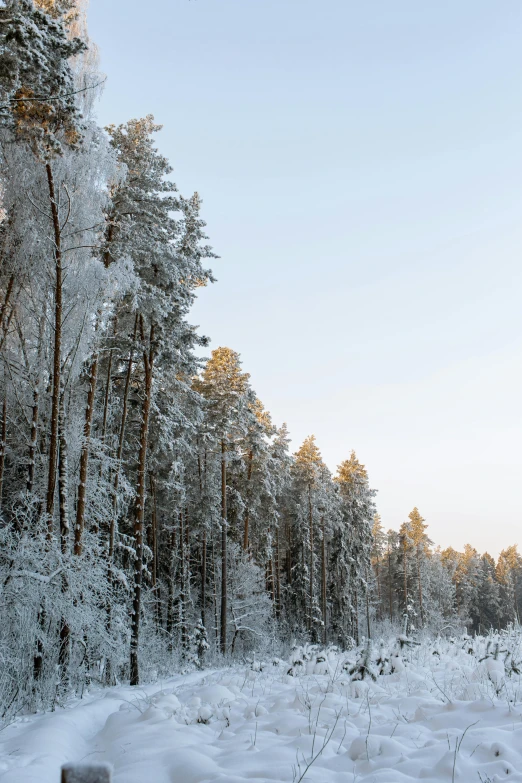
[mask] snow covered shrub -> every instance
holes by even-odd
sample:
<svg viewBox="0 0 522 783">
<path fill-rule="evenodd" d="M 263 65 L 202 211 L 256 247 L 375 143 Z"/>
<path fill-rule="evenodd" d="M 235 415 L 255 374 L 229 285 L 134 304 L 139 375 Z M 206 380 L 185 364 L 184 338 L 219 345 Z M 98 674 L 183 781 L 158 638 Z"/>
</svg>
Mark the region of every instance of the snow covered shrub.
<svg viewBox="0 0 522 783">
<path fill-rule="evenodd" d="M 367 677 L 374 681 L 377 679 L 378 673 L 373 665 L 372 658 L 372 643 L 370 639 L 368 639 L 365 645 L 358 652 L 356 661 L 353 665 L 349 667 L 348 672 L 352 680 L 363 680 Z"/>
<path fill-rule="evenodd" d="M 97 558 L 90 535 L 86 534 L 85 548 L 81 557 L 61 552 L 55 540 L 49 539 L 47 526 L 43 518 L 34 522 L 30 533 L 24 525 L 17 533 L 10 527 L 0 528 L 0 598 L 3 620 L 0 626 L 0 657 L 3 672 L 0 699 L 6 714 L 11 710 L 49 708 L 72 692 L 80 692 L 88 681 L 102 682 L 104 670 L 109 661 L 113 671 L 121 671 L 122 655 L 127 640 L 121 610 L 116 602 L 111 628 L 107 627 L 107 607 L 114 599 L 114 587 L 109 581 L 105 562 Z M 27 515 L 17 517 L 22 522 L 27 519 Z"/>
</svg>

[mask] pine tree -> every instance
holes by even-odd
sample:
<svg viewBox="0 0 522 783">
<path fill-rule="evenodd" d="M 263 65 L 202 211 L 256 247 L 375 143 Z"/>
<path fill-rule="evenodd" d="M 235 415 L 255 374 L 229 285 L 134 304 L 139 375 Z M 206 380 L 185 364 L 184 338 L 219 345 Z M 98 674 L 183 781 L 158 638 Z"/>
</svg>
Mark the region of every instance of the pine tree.
<svg viewBox="0 0 522 783">
<path fill-rule="evenodd" d="M 416 506 L 409 515 L 409 537 L 413 545 L 415 561 L 420 620 L 422 625 L 424 625 L 423 593 L 422 582 L 422 565 L 429 551 L 429 547 L 431 543 L 426 533 L 427 527 Z"/>
<path fill-rule="evenodd" d="M 368 475 L 365 467 L 357 458 L 353 450 L 351 456 L 339 466 L 334 480 L 339 490 L 341 519 L 335 538 L 332 552 L 336 570 L 339 572 L 339 592 L 337 625 L 341 629 L 340 638 L 345 644 L 348 632 L 357 640 L 360 634 L 359 619 L 359 602 L 362 598 L 366 607 L 366 623 L 368 636 L 370 636 L 369 591 L 369 574 L 371 566 L 372 528 L 375 512 L 374 499 L 376 492 L 369 487 Z"/>
<path fill-rule="evenodd" d="M 228 600 L 227 565 L 228 548 L 227 481 L 227 465 L 239 439 L 246 433 L 249 414 L 249 400 L 250 396 L 249 375 L 242 372 L 239 355 L 231 349 L 223 347 L 215 350 L 205 367 L 199 389 L 209 403 L 209 415 L 212 421 L 216 445 L 220 453 L 221 493 L 221 588 L 220 615 L 220 647 L 222 654 L 226 654 L 227 646 Z"/>
</svg>

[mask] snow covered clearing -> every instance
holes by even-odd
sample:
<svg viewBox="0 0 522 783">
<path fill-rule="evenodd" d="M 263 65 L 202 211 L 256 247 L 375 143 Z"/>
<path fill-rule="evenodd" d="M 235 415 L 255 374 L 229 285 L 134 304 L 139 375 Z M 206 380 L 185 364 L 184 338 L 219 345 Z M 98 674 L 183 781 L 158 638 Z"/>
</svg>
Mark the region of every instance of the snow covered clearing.
<svg viewBox="0 0 522 783">
<path fill-rule="evenodd" d="M 5 783 L 58 783 L 60 766 L 67 762 L 108 762 L 113 766 L 115 783 L 183 783 L 265 781 L 310 781 L 334 783 L 405 783 L 409 781 L 522 782 L 522 686 L 518 663 L 520 637 L 512 632 L 498 637 L 428 641 L 416 646 L 403 639 L 389 645 L 375 645 L 370 655 L 367 647 L 347 653 L 307 646 L 294 649 L 288 661 L 277 660 L 215 671 L 195 672 L 141 688 L 119 687 L 92 694 L 50 714 L 19 718 L 0 732 L 0 780 Z"/>
</svg>

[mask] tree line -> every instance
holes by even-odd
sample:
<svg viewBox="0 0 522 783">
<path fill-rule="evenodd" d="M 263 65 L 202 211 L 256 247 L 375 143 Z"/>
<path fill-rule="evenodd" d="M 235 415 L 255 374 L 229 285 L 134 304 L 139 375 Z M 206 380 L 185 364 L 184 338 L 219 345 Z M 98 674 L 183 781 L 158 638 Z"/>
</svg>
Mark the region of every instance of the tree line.
<svg viewBox="0 0 522 783">
<path fill-rule="evenodd" d="M 7 0 L 0 9 L 0 434 L 0 705 L 4 717 L 24 708 L 48 708 L 93 683 L 111 684 L 127 679 L 132 683 L 221 658 L 249 656 L 256 651 L 275 652 L 295 639 L 347 647 L 374 632 L 375 622 L 409 620 L 412 626 L 458 619 L 485 608 L 471 588 L 484 572 L 481 590 L 498 590 L 499 616 L 478 618 L 478 625 L 506 622 L 513 617 L 503 604 L 505 572 L 477 555 L 431 551 L 420 514 L 398 533 L 382 533 L 366 469 L 352 451 L 332 475 L 312 435 L 291 455 L 287 427 L 274 425 L 233 348 L 217 347 L 206 361 L 198 358 L 208 342 L 188 320 L 198 289 L 215 281 L 209 265 L 217 258 L 208 243 L 198 193 L 183 197 L 170 179 L 171 167 L 154 142 L 160 128 L 151 116 L 100 129 L 92 108 L 102 83 L 81 0 Z"/>
<path fill-rule="evenodd" d="M 426 521 L 415 507 L 397 532 L 391 529 L 385 532 L 379 515 L 375 516 L 372 532 L 372 581 L 370 585 L 372 616 L 376 621 L 405 622 L 411 628 L 428 627 L 435 631 L 447 628 L 465 627 L 470 633 L 486 633 L 490 630 L 503 628 L 510 624 L 519 623 L 522 598 L 522 559 L 515 544 L 501 551 L 497 561 L 488 553 L 481 554 L 467 543 L 461 553 L 450 547 L 444 549 L 434 546 L 428 535 Z"/>
<path fill-rule="evenodd" d="M 182 196 L 169 178 L 172 169 L 153 141 L 160 128 L 150 116 L 102 129 L 91 109 L 101 81 L 81 4 L 62 0 L 8 0 L 0 10 L 1 263 L 0 272 L 0 503 L 1 653 L 3 662 L 0 695 L 3 710 L 50 705 L 94 681 L 110 684 L 125 678 L 135 683 L 178 666 L 200 665 L 213 656 L 241 656 L 293 636 L 346 645 L 358 624 L 353 595 L 364 595 L 370 552 L 373 494 L 364 468 L 353 453 L 332 477 L 312 436 L 291 456 L 286 426 L 275 427 L 232 348 L 218 347 L 205 362 L 197 356 L 208 342 L 188 320 L 198 289 L 214 281 L 209 265 L 215 256 L 207 242 L 199 195 Z"/>
</svg>

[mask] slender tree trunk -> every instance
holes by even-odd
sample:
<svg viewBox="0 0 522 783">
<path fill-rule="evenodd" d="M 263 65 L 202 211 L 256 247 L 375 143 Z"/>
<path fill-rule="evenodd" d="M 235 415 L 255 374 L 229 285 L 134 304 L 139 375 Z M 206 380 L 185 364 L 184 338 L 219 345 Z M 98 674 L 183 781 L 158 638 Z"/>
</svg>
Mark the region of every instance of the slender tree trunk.
<svg viewBox="0 0 522 783">
<path fill-rule="evenodd" d="M 88 467 L 90 452 L 90 439 L 94 409 L 99 357 L 98 351 L 95 351 L 90 368 L 88 393 L 83 432 L 83 441 L 80 459 L 79 480 L 77 500 L 74 549 L 74 553 L 78 556 L 82 554 L 82 540 L 85 522 L 86 497 L 87 489 Z"/>
<path fill-rule="evenodd" d="M 28 457 L 27 480 L 27 488 L 28 492 L 32 492 L 34 483 L 35 471 L 36 454 L 38 430 L 39 406 L 39 385 L 36 385 L 33 391 L 33 400 L 31 424 L 31 430 L 29 452 Z"/>
<path fill-rule="evenodd" d="M 403 566 L 404 570 L 403 587 L 405 612 L 409 611 L 408 610 L 408 601 L 407 578 L 407 545 L 406 540 L 404 540 L 403 549 Z"/>
<path fill-rule="evenodd" d="M 152 587 L 156 589 L 158 573 L 158 529 L 157 508 L 156 485 L 155 475 L 151 472 L 149 474 L 150 489 L 152 504 L 151 527 L 151 540 L 152 562 Z"/>
<path fill-rule="evenodd" d="M 249 530 L 250 508 L 249 498 L 250 490 L 250 484 L 252 475 L 253 461 L 253 451 L 254 450 L 250 449 L 248 459 L 247 482 L 247 496 L 248 498 L 245 511 L 244 531 L 243 544 L 243 548 L 245 551 L 248 550 L 249 544 Z"/>
<path fill-rule="evenodd" d="M 112 561 L 114 550 L 118 509 L 118 491 L 125 436 L 125 432 L 128 413 L 128 404 L 134 357 L 134 350 L 137 334 L 139 318 L 137 313 L 135 320 L 133 339 L 129 355 L 124 390 L 122 412 L 116 458 L 117 463 L 113 486 L 113 506 L 110 526 L 109 539 L 109 557 Z"/>
<path fill-rule="evenodd" d="M 355 603 L 355 613 L 354 617 L 355 635 L 356 644 L 359 644 L 359 604 L 358 591 L 356 588 L 354 593 Z"/>
<path fill-rule="evenodd" d="M 388 544 L 388 572 L 389 602 L 389 606 L 390 622 L 393 622 L 393 600 L 392 579 L 391 558 L 391 554 L 390 547 Z"/>
<path fill-rule="evenodd" d="M 314 593 L 313 589 L 314 585 L 313 574 L 313 563 L 314 559 L 313 554 L 314 544 L 313 513 L 311 495 L 311 488 L 309 484 L 308 489 L 309 523 L 309 537 L 310 559 L 309 567 L 310 571 L 309 576 L 309 615 L 308 628 L 311 632 L 313 624 L 313 607 Z"/>
<path fill-rule="evenodd" d="M 62 388 L 59 406 L 59 450 L 58 473 L 59 513 L 61 550 L 65 554 L 68 550 L 70 529 L 68 511 L 68 461 L 67 444 L 65 432 L 65 407 L 64 399 L 65 393 Z"/>
<path fill-rule="evenodd" d="M 68 511 L 68 454 L 65 430 L 65 392 L 62 387 L 59 405 L 59 441 L 58 474 L 59 512 L 60 532 L 60 544 L 62 556 L 69 552 L 69 543 L 70 529 Z M 59 663 L 63 687 L 67 684 L 70 653 L 70 629 L 66 618 L 62 616 L 60 626 L 60 638 Z M 64 597 L 68 592 L 68 582 L 65 571 L 62 575 L 61 588 Z"/>
<path fill-rule="evenodd" d="M 106 381 L 104 395 L 104 400 L 101 435 L 101 443 L 105 442 L 107 427 L 108 415 L 111 387 L 112 372 L 113 352 L 112 348 L 109 353 Z"/>
<path fill-rule="evenodd" d="M 290 522 L 286 526 L 287 549 L 286 552 L 286 571 L 287 583 L 289 587 L 292 583 L 292 552 L 291 548 L 292 544 L 292 532 Z"/>
<path fill-rule="evenodd" d="M 207 568 L 207 537 L 206 530 L 204 527 L 202 538 L 201 567 L 201 619 L 202 623 L 206 628 L 206 590 Z M 199 496 L 200 506 L 202 509 L 203 499 L 203 488 L 202 469 L 200 449 L 198 438 L 197 447 L 197 464 L 198 468 Z"/>
<path fill-rule="evenodd" d="M 201 576 L 201 619 L 202 623 L 206 628 L 206 591 L 207 569 L 207 536 L 206 531 L 203 532 L 202 549 Z"/>
<path fill-rule="evenodd" d="M 375 565 L 374 570 L 376 578 L 377 585 L 378 610 L 376 615 L 379 620 L 382 616 L 382 593 L 381 586 L 380 567 L 380 563 L 378 555 L 375 560 Z"/>
<path fill-rule="evenodd" d="M 63 277 L 61 239 L 61 230 L 52 169 L 50 163 L 46 163 L 46 170 L 54 233 L 55 284 L 54 299 L 54 338 L 52 383 L 51 424 L 48 463 L 48 480 L 46 500 L 46 511 L 48 518 L 48 537 L 52 537 L 53 527 L 53 519 L 58 449 L 58 431 L 59 403 L 61 387 L 61 357 L 62 335 L 62 295 Z"/>
<path fill-rule="evenodd" d="M 135 551 L 134 588 L 131 625 L 130 666 L 130 685 L 139 685 L 139 665 L 138 658 L 139 636 L 141 605 L 141 595 L 143 560 L 143 543 L 146 473 L 150 411 L 151 405 L 154 355 L 154 325 L 150 325 L 149 348 L 143 352 L 143 359 L 145 378 L 144 398 L 142 408 L 142 422 L 140 436 L 140 445 L 135 512 L 134 533 Z"/>
<path fill-rule="evenodd" d="M 1 438 L 0 447 L 0 508 L 2 507 L 3 497 L 3 487 L 5 463 L 5 459 L 7 443 L 6 444 L 7 436 L 7 399 L 4 397 L 2 408 Z"/>
<path fill-rule="evenodd" d="M 174 628 L 174 590 L 175 568 L 176 546 L 176 528 L 173 524 L 170 540 L 170 565 L 167 582 L 168 587 L 167 604 L 167 633 L 169 637 L 168 651 L 172 652 L 174 648 L 174 640 L 173 636 Z"/>
<path fill-rule="evenodd" d="M 214 537 L 212 534 L 212 553 L 211 558 L 212 562 L 213 584 L 213 595 L 214 617 L 214 625 L 215 639 L 216 649 L 219 639 L 219 629 L 218 608 L 217 585 L 216 563 L 215 546 L 214 541 Z"/>
<path fill-rule="evenodd" d="M 273 559 L 274 558 L 270 557 L 267 563 L 266 572 L 267 588 L 267 592 L 269 592 L 273 603 L 275 606 L 275 583 L 273 563 Z"/>
<path fill-rule="evenodd" d="M 186 559 L 184 519 L 183 510 L 179 511 L 179 545 L 180 569 L 179 567 L 180 579 L 179 610 L 179 623 L 181 631 L 181 645 L 183 653 L 186 653 L 188 646 L 188 636 L 186 620 Z"/>
<path fill-rule="evenodd" d="M 370 614 L 369 591 L 369 578 L 368 567 L 366 570 L 366 588 L 365 592 L 366 608 L 367 630 L 367 638 L 371 640 L 371 633 Z"/>
<path fill-rule="evenodd" d="M 222 655 L 226 655 L 227 639 L 227 534 L 227 502 L 226 491 L 227 481 L 225 440 L 221 439 L 221 504 L 222 508 L 221 537 L 221 565 L 222 569 L 221 578 L 221 602 L 220 625 L 220 647 Z"/>
<path fill-rule="evenodd" d="M 425 625 L 424 624 L 423 600 L 422 589 L 421 573 L 420 566 L 420 556 L 419 547 L 417 546 L 416 558 L 417 562 L 417 573 L 419 596 L 419 602 L 420 612 L 421 626 Z"/>
<path fill-rule="evenodd" d="M 279 524 L 276 533 L 276 617 L 279 618 L 281 613 L 281 576 L 280 571 L 281 567 L 280 560 L 280 535 Z"/>
<path fill-rule="evenodd" d="M 15 275 L 11 273 L 8 283 L 4 300 L 0 309 L 0 325 L 2 326 L 2 330 L 5 336 L 6 330 L 6 322 L 5 317 L 12 293 L 15 279 Z"/>
<path fill-rule="evenodd" d="M 327 606 L 326 583 L 326 546 L 325 539 L 326 535 L 324 514 L 321 519 L 322 532 L 321 553 L 322 560 L 321 565 L 321 602 L 323 627 L 322 640 L 325 646 L 327 643 Z"/>
<path fill-rule="evenodd" d="M 33 399 L 31 423 L 30 443 L 28 456 L 27 479 L 27 488 L 28 492 L 32 492 L 34 484 L 35 475 L 38 434 L 39 405 L 41 382 L 41 374 L 39 370 L 41 357 L 43 350 L 43 342 L 45 330 L 45 313 L 40 319 L 38 349 L 37 353 L 38 359 L 38 373 L 33 392 Z"/>
<path fill-rule="evenodd" d="M 8 284 L 4 301 L 0 310 L 0 326 L 1 330 L 0 345 L 0 352 L 3 348 L 8 336 L 12 319 L 15 313 L 16 303 L 12 304 L 9 314 L 6 319 L 6 314 L 10 301 L 13 289 L 14 279 L 14 275 L 11 275 Z M 19 293 L 22 287 L 21 283 L 18 293 Z"/>
</svg>

